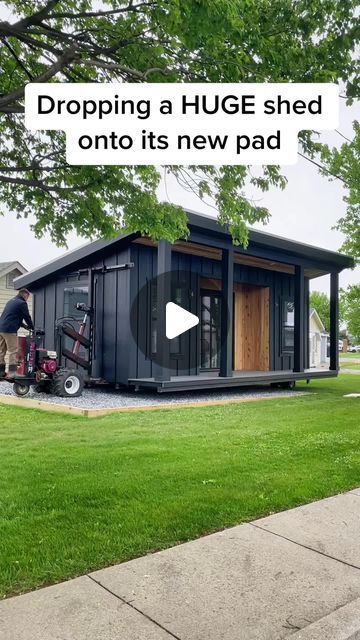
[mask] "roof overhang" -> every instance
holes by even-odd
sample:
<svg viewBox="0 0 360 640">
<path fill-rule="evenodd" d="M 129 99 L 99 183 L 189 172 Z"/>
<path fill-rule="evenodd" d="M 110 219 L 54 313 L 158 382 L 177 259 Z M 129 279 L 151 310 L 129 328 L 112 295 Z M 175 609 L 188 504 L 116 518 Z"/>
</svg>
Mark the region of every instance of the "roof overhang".
<svg viewBox="0 0 360 640">
<path fill-rule="evenodd" d="M 235 251 L 240 254 L 259 258 L 264 257 L 274 262 L 290 265 L 307 263 L 307 277 L 317 277 L 333 271 L 340 271 L 344 269 L 354 267 L 354 260 L 350 257 L 340 253 L 327 250 L 253 229 L 249 229 L 249 244 L 247 250 L 236 246 Z M 53 275 L 58 272 L 62 272 L 70 268 L 74 269 L 80 264 L 95 259 L 114 245 L 125 246 L 137 238 L 139 238 L 139 234 L 130 233 L 118 236 L 110 240 L 99 240 L 86 244 L 79 248 L 66 253 L 62 256 L 42 266 L 15 279 L 14 283 L 16 288 L 27 287 Z M 219 224 L 215 218 L 203 215 L 187 209 L 191 235 L 199 236 L 204 235 L 202 243 L 206 244 L 205 234 L 211 241 L 210 245 L 220 249 L 231 244 L 231 235 L 225 227 Z"/>
</svg>

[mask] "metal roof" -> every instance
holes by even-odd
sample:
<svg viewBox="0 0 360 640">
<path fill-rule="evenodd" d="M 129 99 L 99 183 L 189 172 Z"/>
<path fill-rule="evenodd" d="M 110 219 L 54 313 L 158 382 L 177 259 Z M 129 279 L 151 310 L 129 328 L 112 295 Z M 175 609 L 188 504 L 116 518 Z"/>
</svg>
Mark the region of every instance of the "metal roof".
<svg viewBox="0 0 360 640">
<path fill-rule="evenodd" d="M 250 228 L 249 233 L 249 245 L 248 249 L 250 255 L 252 245 L 274 249 L 287 254 L 300 256 L 333 266 L 334 270 L 340 270 L 354 267 L 354 260 L 350 257 L 337 252 L 331 251 Z M 66 268 L 72 267 L 88 258 L 93 258 L 117 244 L 121 245 L 126 244 L 137 237 L 136 233 L 120 235 L 110 240 L 99 240 L 85 244 L 79 248 L 68 252 L 61 256 L 15 279 L 14 283 L 16 288 L 31 286 L 36 282 Z M 205 231 L 230 241 L 231 236 L 224 226 L 220 225 L 215 218 L 186 209 L 188 216 L 190 229 Z"/>
</svg>

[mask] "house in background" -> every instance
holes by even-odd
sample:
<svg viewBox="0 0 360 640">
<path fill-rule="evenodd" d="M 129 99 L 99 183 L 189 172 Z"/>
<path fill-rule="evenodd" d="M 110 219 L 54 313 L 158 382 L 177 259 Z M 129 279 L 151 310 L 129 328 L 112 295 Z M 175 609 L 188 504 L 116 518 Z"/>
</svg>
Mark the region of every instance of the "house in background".
<svg viewBox="0 0 360 640">
<path fill-rule="evenodd" d="M 309 363 L 310 367 L 321 367 L 327 363 L 327 346 L 329 335 L 326 331 L 318 313 L 314 308 L 310 309 L 309 324 Z"/>
<path fill-rule="evenodd" d="M 27 273 L 27 269 L 22 264 L 17 261 L 9 261 L 7 262 L 0 262 L 0 314 L 1 314 L 7 302 L 17 294 L 14 284 L 14 279 Z M 30 314 L 32 314 L 32 298 L 30 295 L 28 303 Z M 26 335 L 22 329 L 18 335 Z"/>
<path fill-rule="evenodd" d="M 336 376 L 338 371 L 338 277 L 341 270 L 353 267 L 353 259 L 342 254 L 290 240 L 256 230 L 250 230 L 248 249 L 233 245 L 230 233 L 215 218 L 188 211 L 189 237 L 172 245 L 162 240 L 155 243 L 137 233 L 128 233 L 111 240 L 98 240 L 69 253 L 16 279 L 15 287 L 29 287 L 34 297 L 35 326 L 44 329 L 46 348 L 56 349 L 54 329 L 58 318 L 76 313 L 75 303 L 84 303 L 93 309 L 89 334 L 81 343 L 89 352 L 87 371 L 91 378 L 103 380 L 111 384 L 165 391 L 217 388 L 266 383 L 293 385 L 296 380 Z M 327 273 L 330 277 L 330 363 L 327 369 L 310 366 L 309 341 L 309 281 Z M 197 325 L 171 340 L 166 337 L 166 304 L 171 301 L 200 319 Z"/>
</svg>

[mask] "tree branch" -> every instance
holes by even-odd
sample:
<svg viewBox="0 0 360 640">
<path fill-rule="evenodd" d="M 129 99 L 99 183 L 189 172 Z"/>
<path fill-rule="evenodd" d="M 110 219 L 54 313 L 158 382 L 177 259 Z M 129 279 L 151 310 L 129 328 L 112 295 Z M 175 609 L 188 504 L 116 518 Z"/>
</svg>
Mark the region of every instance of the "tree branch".
<svg viewBox="0 0 360 640">
<path fill-rule="evenodd" d="M 23 167 L 6 166 L 0 167 L 0 172 L 6 173 L 9 172 L 13 173 L 14 172 L 23 172 L 34 171 L 49 172 L 64 169 L 69 169 L 71 165 L 64 164 L 66 165 L 57 165 L 50 167 L 42 166 L 38 164 L 34 164 L 36 165 L 31 165 Z M 0 180 L 1 182 L 1 175 Z"/>
<path fill-rule="evenodd" d="M 11 46 L 5 39 L 6 38 L 1 38 L 2 41 L 5 46 L 16 61 L 17 63 L 23 70 L 31 82 L 32 76 L 25 66 L 19 58 L 14 50 Z"/>
<path fill-rule="evenodd" d="M 354 141 L 348 138 L 342 133 L 339 130 L 335 129 L 336 133 L 338 133 L 338 135 L 339 135 L 348 142 L 351 143 Z"/>
<path fill-rule="evenodd" d="M 65 66 L 71 62 L 75 55 L 75 46 L 73 46 L 58 59 L 56 63 L 51 66 L 42 74 L 36 78 L 33 79 L 33 82 L 40 83 L 45 83 L 54 76 Z M 23 86 L 14 91 L 6 96 L 0 99 L 0 111 L 2 111 L 2 108 L 7 106 L 11 104 L 11 103 L 24 97 L 25 86 Z"/>
<path fill-rule="evenodd" d="M 100 17 L 114 15 L 122 13 L 131 12 L 138 12 L 140 8 L 154 6 L 155 3 L 151 2 L 142 2 L 137 5 L 133 5 L 131 2 L 127 7 L 122 8 L 104 11 L 83 12 L 75 13 L 68 12 L 58 13 L 53 13 L 47 16 L 49 20 L 50 19 L 70 19 L 87 18 Z"/>
<path fill-rule="evenodd" d="M 144 72 L 141 72 L 121 64 L 113 63 L 108 63 L 104 61 L 100 60 L 96 58 L 91 58 L 93 59 L 85 60 L 79 59 L 74 61 L 86 66 L 99 67 L 108 70 L 123 72 L 138 78 L 142 80 L 146 80 L 147 76 L 151 74 L 156 72 L 161 73 L 167 75 L 173 72 L 170 70 L 159 68 L 151 68 Z"/>
<path fill-rule="evenodd" d="M 31 16 L 22 19 L 13 25 L 15 26 L 24 29 L 33 24 L 40 24 L 44 18 L 48 17 L 49 12 L 58 4 L 59 0 L 49 0 L 43 8 L 36 12 Z"/>
<path fill-rule="evenodd" d="M 6 176 L 0 175 L 0 183 L 4 183 L 24 186 L 36 188 L 48 192 L 54 192 L 60 194 L 67 194 L 77 192 L 79 191 L 82 192 L 91 186 L 91 184 L 84 184 L 72 187 L 62 187 L 47 185 L 43 182 L 39 180 L 33 179 L 33 180 L 21 178 L 14 178 Z"/>
<path fill-rule="evenodd" d="M 13 106 L 6 106 L 0 109 L 0 112 L 6 114 L 10 115 L 11 114 L 24 114 L 25 110 L 23 106 L 19 105 L 15 105 Z"/>
<path fill-rule="evenodd" d="M 306 156 L 300 152 L 298 152 L 298 155 L 316 166 L 326 173 L 341 181 L 348 187 L 348 183 L 340 176 L 333 173 L 327 169 L 322 165 L 314 160 Z"/>
</svg>

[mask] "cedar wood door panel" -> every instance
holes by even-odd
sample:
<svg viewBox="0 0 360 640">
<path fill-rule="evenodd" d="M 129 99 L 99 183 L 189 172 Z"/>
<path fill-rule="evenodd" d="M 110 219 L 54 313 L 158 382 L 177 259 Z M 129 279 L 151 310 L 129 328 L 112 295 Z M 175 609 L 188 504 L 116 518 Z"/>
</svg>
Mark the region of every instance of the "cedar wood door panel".
<svg viewBox="0 0 360 640">
<path fill-rule="evenodd" d="M 234 288 L 234 370 L 269 371 L 269 352 L 270 340 L 269 317 L 269 287 L 250 285 L 235 283 Z M 200 287 L 206 289 L 221 290 L 221 281 L 217 279 L 201 278 Z"/>
<path fill-rule="evenodd" d="M 235 292 L 234 309 L 234 370 L 240 370 L 264 371 L 269 370 L 269 288 L 249 285 L 235 284 L 234 288 Z"/>
</svg>

